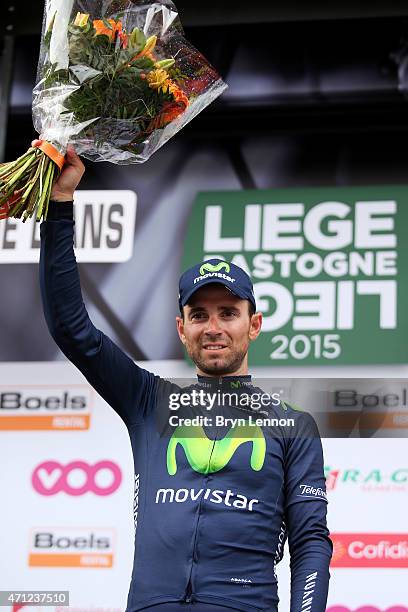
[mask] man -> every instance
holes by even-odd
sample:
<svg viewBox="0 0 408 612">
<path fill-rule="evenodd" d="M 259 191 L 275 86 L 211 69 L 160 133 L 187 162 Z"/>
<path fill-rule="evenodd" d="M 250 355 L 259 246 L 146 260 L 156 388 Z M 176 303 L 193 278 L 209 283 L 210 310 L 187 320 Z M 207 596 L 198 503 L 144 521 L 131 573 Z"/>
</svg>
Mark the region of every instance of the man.
<svg viewBox="0 0 408 612">
<path fill-rule="evenodd" d="M 260 390 L 253 387 L 248 371 L 248 346 L 260 334 L 262 315 L 257 313 L 252 282 L 238 266 L 217 260 L 201 263 L 184 273 L 180 280 L 180 315 L 176 319 L 179 336 L 196 367 L 198 380 L 185 390 L 136 366 L 107 336 L 93 326 L 83 303 L 73 248 L 73 195 L 85 169 L 73 149 L 69 148 L 64 169 L 54 188 L 47 221 L 41 225 L 40 280 L 46 320 L 53 337 L 68 359 L 78 367 L 90 383 L 121 417 L 128 428 L 134 457 L 136 495 L 134 567 L 126 610 L 186 610 L 200 612 L 229 610 L 277 612 L 278 599 L 275 565 L 281 558 L 287 534 L 291 557 L 291 612 L 325 612 L 332 547 L 326 525 L 326 501 L 321 443 L 312 418 L 279 402 L 255 411 L 254 399 L 259 400 Z M 249 426 L 251 419 L 261 417 L 291 417 L 297 426 L 290 433 L 282 427 Z M 170 403 L 179 400 L 177 415 Z M 188 403 L 181 401 L 181 393 L 188 393 Z M 226 398 L 234 398 L 235 403 L 225 405 Z M 209 419 L 208 400 L 213 397 Z"/>
</svg>

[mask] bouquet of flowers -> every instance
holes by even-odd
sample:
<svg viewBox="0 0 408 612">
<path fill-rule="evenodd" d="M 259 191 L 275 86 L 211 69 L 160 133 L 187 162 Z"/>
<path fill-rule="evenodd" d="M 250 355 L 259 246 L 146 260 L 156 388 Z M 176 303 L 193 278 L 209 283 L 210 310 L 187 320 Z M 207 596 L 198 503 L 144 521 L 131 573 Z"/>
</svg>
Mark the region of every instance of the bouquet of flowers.
<svg viewBox="0 0 408 612">
<path fill-rule="evenodd" d="M 68 143 L 74 144 L 78 154 L 92 161 L 107 161 L 117 164 L 142 163 L 188 122 L 223 92 L 226 86 L 212 66 L 185 38 L 176 8 L 170 0 L 46 0 L 37 82 L 33 92 L 33 122 L 43 144 L 38 148 L 31 148 L 17 160 L 0 165 L 0 218 L 17 217 L 24 221 L 35 213 L 37 221 L 46 218 L 52 185 L 62 168 Z"/>
</svg>

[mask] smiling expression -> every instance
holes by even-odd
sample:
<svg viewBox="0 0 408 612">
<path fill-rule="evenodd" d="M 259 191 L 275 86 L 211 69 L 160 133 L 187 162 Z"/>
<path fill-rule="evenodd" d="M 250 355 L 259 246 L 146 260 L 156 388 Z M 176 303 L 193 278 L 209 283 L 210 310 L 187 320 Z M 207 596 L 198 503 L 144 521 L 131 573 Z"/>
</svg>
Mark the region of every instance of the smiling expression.
<svg viewBox="0 0 408 612">
<path fill-rule="evenodd" d="M 214 376 L 219 376 L 231 374 L 240 375 L 248 373 L 247 354 L 250 342 L 256 339 L 260 331 L 262 320 L 262 313 L 249 314 L 249 302 L 236 296 L 220 283 L 211 283 L 197 290 L 183 310 L 184 317 L 177 317 L 177 327 L 179 335 L 190 357 L 196 363 L 198 374 Z"/>
</svg>

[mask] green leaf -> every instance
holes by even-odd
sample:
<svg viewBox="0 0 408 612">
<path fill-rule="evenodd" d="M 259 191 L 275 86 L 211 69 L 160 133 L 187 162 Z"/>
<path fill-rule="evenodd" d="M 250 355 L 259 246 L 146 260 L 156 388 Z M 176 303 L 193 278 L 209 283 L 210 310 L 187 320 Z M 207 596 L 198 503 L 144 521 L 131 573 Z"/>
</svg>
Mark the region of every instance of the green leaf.
<svg viewBox="0 0 408 612">
<path fill-rule="evenodd" d="M 170 59 L 166 59 L 156 62 L 155 66 L 158 68 L 165 69 L 167 69 L 171 67 L 175 64 L 175 60 L 172 58 Z"/>
<path fill-rule="evenodd" d="M 132 32 L 129 38 L 129 42 L 132 47 L 135 48 L 139 48 L 140 50 L 145 47 L 146 42 L 146 38 L 143 32 L 143 31 L 136 27 L 135 27 Z"/>
<path fill-rule="evenodd" d="M 154 60 L 153 62 L 150 58 L 144 57 L 142 57 L 137 59 L 132 62 L 132 67 L 135 67 L 141 69 L 146 69 L 153 68 L 154 66 Z"/>
<path fill-rule="evenodd" d="M 94 39 L 94 43 L 93 46 L 102 48 L 107 51 L 110 46 L 110 41 L 109 37 L 105 34 L 100 34 Z"/>
<path fill-rule="evenodd" d="M 102 20 L 104 24 L 108 29 L 113 30 L 113 28 L 111 24 L 104 18 L 102 18 Z"/>
<path fill-rule="evenodd" d="M 74 35 L 80 35 L 82 32 L 82 28 L 78 26 L 72 25 L 74 24 L 69 24 L 68 27 L 68 32 Z"/>
<path fill-rule="evenodd" d="M 51 40 L 53 29 L 54 24 L 56 15 L 56 10 L 51 20 L 47 30 L 46 34 L 44 38 L 44 42 L 46 46 L 49 46 Z"/>
</svg>

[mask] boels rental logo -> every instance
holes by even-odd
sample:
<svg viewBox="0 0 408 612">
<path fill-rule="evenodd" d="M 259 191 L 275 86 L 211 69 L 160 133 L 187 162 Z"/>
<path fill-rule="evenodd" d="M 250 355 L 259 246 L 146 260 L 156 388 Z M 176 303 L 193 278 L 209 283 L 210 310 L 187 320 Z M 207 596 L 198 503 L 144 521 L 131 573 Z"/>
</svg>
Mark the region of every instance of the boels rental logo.
<svg viewBox="0 0 408 612">
<path fill-rule="evenodd" d="M 91 387 L 83 384 L 51 385 L 15 385 L 0 385 L 0 430 L 86 430 L 90 428 L 90 420 L 94 397 L 94 393 Z"/>
<path fill-rule="evenodd" d="M 30 534 L 28 561 L 29 567 L 60 567 L 83 568 L 87 567 L 100 568 L 110 568 L 114 565 L 115 533 L 113 529 L 97 528 L 61 528 L 34 528 Z"/>
</svg>

